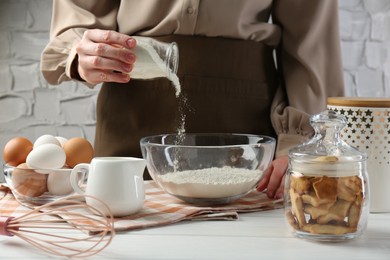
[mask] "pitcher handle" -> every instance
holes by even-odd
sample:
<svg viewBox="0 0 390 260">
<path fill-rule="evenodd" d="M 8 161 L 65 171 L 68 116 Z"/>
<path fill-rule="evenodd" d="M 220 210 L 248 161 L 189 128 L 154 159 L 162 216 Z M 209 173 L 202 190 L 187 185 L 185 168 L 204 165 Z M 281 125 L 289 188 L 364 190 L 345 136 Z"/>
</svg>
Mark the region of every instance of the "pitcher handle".
<svg viewBox="0 0 390 260">
<path fill-rule="evenodd" d="M 78 178 L 80 171 L 84 169 L 85 170 L 86 170 L 88 174 L 90 165 L 86 163 L 82 163 L 77 165 L 72 169 L 70 176 L 70 183 L 75 192 L 79 194 L 85 194 L 85 191 L 80 188 L 78 181 L 79 178 Z"/>
</svg>

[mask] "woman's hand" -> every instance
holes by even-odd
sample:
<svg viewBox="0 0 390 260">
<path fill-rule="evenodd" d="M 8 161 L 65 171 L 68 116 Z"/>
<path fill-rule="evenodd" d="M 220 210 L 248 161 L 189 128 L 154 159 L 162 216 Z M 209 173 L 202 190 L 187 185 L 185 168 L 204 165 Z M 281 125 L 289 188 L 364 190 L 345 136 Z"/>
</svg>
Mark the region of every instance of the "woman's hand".
<svg viewBox="0 0 390 260">
<path fill-rule="evenodd" d="M 283 196 L 284 183 L 285 173 L 287 169 L 288 165 L 288 156 L 286 155 L 275 159 L 265 173 L 263 178 L 258 185 L 257 190 L 262 191 L 266 190 L 267 196 L 270 198 L 282 198 Z"/>
<path fill-rule="evenodd" d="M 132 70 L 136 57 L 131 49 L 135 47 L 136 43 L 135 39 L 127 35 L 122 34 L 115 31 L 93 29 L 85 31 L 85 32 L 80 42 L 77 44 L 76 49 L 78 56 L 78 72 L 81 78 L 87 82 L 92 84 L 96 84 L 104 82 L 112 82 L 125 83 L 130 80 L 129 72 Z"/>
</svg>

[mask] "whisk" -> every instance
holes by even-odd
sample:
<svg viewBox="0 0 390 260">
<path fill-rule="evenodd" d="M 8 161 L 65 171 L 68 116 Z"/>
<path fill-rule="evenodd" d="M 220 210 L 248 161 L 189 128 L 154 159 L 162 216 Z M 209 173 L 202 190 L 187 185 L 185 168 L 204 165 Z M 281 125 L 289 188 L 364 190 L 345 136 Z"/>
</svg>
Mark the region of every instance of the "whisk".
<svg viewBox="0 0 390 260">
<path fill-rule="evenodd" d="M 24 240 L 34 246 L 44 251 L 58 256 L 73 257 L 85 257 L 93 255 L 99 252 L 108 246 L 111 242 L 115 234 L 113 222 L 113 217 L 108 208 L 103 202 L 96 198 L 88 195 L 74 195 L 37 207 L 25 214 L 17 217 L 0 217 L 0 235 L 11 236 L 16 236 Z M 87 197 L 97 201 L 102 204 L 104 210 L 100 210 L 85 203 L 84 200 Z"/>
</svg>

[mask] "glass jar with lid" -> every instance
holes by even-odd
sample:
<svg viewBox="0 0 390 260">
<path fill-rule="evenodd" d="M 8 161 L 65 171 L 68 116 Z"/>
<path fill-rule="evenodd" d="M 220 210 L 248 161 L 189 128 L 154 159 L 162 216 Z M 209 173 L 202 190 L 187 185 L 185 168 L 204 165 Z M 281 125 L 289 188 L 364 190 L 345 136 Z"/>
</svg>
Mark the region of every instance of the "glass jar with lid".
<svg viewBox="0 0 390 260">
<path fill-rule="evenodd" d="M 345 117 L 328 110 L 310 117 L 310 122 L 315 131 L 314 137 L 307 142 L 289 150 L 289 165 L 286 177 L 284 193 L 285 205 L 285 214 L 288 224 L 292 229 L 294 235 L 301 238 L 323 241 L 340 241 L 358 237 L 366 228 L 369 211 L 369 189 L 366 165 L 367 158 L 366 154 L 349 145 L 340 138 L 340 132 L 347 122 Z"/>
</svg>

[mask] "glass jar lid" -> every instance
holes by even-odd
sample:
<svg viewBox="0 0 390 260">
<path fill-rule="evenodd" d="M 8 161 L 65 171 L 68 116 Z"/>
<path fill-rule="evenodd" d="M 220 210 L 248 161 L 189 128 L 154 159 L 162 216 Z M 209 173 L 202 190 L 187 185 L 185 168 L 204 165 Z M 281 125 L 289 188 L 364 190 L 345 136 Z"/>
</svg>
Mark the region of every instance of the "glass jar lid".
<svg viewBox="0 0 390 260">
<path fill-rule="evenodd" d="M 305 143 L 289 150 L 289 157 L 292 170 L 306 175 L 308 174 L 312 175 L 345 176 L 357 175 L 361 171 L 363 166 L 360 162 L 365 162 L 367 158 L 366 154 L 351 146 L 341 139 L 340 133 L 347 123 L 346 118 L 331 110 L 327 110 L 315 115 L 310 118 L 310 123 L 314 129 L 315 133 L 312 139 Z"/>
</svg>

